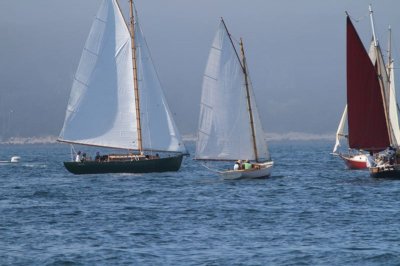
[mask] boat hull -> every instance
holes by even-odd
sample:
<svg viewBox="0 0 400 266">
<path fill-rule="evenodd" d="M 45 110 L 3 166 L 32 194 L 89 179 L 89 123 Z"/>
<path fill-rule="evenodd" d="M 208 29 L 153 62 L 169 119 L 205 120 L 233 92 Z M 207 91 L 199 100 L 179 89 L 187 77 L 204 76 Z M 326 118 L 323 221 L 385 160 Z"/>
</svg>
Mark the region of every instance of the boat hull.
<svg viewBox="0 0 400 266">
<path fill-rule="evenodd" d="M 367 157 L 365 154 L 351 155 L 344 155 L 340 154 L 339 156 L 345 163 L 349 170 L 350 169 L 356 169 L 354 170 L 361 169 L 366 169 L 367 167 Z"/>
<path fill-rule="evenodd" d="M 261 167 L 257 168 L 254 168 L 246 170 L 232 170 L 221 172 L 221 176 L 222 175 L 224 179 L 250 179 L 268 177 L 271 175 L 272 170 L 273 166 L 273 162 L 264 162 L 266 163 L 261 163 L 257 164 Z"/>
<path fill-rule="evenodd" d="M 400 165 L 398 164 L 390 166 L 381 166 L 373 167 L 369 168 L 371 177 L 376 178 L 395 179 L 400 179 Z"/>
<path fill-rule="evenodd" d="M 64 162 L 65 168 L 70 172 L 74 174 L 93 174 L 116 173 L 147 173 L 158 172 L 179 171 L 182 161 L 183 155 L 179 155 L 168 157 L 155 159 L 134 161 L 136 160 L 128 161 L 115 161 L 99 162 L 95 161 L 75 162 Z"/>
</svg>

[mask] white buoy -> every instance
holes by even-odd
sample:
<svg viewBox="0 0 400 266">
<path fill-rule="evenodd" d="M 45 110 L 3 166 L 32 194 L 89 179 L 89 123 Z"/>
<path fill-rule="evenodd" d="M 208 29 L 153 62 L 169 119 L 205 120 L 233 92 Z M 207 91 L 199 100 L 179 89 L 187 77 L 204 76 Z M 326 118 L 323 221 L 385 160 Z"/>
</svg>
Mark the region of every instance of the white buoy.
<svg viewBox="0 0 400 266">
<path fill-rule="evenodd" d="M 11 157 L 11 162 L 14 163 L 18 163 L 20 161 L 21 157 L 19 156 L 15 156 Z"/>
</svg>

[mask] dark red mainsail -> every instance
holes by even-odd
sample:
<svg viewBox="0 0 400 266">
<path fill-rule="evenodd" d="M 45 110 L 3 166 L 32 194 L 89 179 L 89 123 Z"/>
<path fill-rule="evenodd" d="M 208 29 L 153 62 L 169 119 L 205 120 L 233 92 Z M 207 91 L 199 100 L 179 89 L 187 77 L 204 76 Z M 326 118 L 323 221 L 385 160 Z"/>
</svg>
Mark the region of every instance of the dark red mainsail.
<svg viewBox="0 0 400 266">
<path fill-rule="evenodd" d="M 349 17 L 347 17 L 347 92 L 349 147 L 351 148 L 377 152 L 383 150 L 389 146 L 390 142 L 384 109 L 383 99 L 376 69 L 370 59 Z"/>
</svg>

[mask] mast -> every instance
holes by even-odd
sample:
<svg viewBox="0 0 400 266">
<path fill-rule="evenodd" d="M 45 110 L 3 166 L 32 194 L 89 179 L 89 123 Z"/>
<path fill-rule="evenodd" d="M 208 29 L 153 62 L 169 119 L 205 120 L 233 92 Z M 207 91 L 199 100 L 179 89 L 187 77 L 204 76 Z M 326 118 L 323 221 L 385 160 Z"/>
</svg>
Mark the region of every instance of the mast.
<svg viewBox="0 0 400 266">
<path fill-rule="evenodd" d="M 372 7 L 373 6 L 369 5 L 369 11 L 371 24 L 373 36 L 374 44 L 376 48 L 378 46 L 378 42 L 376 37 L 374 24 L 373 15 Z"/>
<path fill-rule="evenodd" d="M 242 65 L 242 61 L 239 56 L 234 44 L 229 31 L 228 30 L 228 29 L 222 17 L 221 16 L 221 20 L 228 35 L 230 41 L 237 57 L 242 68 L 244 69 L 244 66 Z"/>
<path fill-rule="evenodd" d="M 389 79 L 390 80 L 392 79 L 391 74 L 391 68 L 390 70 L 392 61 L 391 52 L 391 43 L 392 39 L 391 32 L 391 26 L 389 25 L 388 29 L 389 33 L 388 46 L 388 56 L 387 67 Z"/>
<path fill-rule="evenodd" d="M 392 134 L 392 129 L 389 116 L 388 104 L 386 94 L 384 82 L 388 82 L 383 80 L 383 77 L 381 71 L 381 63 L 379 59 L 377 61 L 377 68 L 378 72 L 377 73 L 382 95 L 383 100 L 383 104 L 385 116 L 387 127 L 388 132 L 389 142 L 392 146 L 393 143 Z M 372 7 L 373 6 L 369 5 L 369 9 L 371 25 L 372 29 L 374 44 L 376 52 L 376 54 L 379 58 L 380 54 L 380 50 L 378 41 L 376 37 L 374 23 Z"/>
<path fill-rule="evenodd" d="M 221 16 L 221 20 L 223 24 L 228 35 L 230 41 L 241 66 L 245 77 L 246 95 L 247 102 L 250 120 L 250 122 L 251 128 L 253 149 L 255 154 L 255 158 L 258 163 L 258 155 L 256 142 L 255 133 L 255 129 L 254 125 L 253 114 L 251 105 L 249 88 L 248 75 L 246 65 L 246 60 L 244 51 L 242 38 L 240 39 L 240 43 L 242 59 L 240 57 L 236 49 L 230 34 L 224 21 L 222 17 Z"/>
<path fill-rule="evenodd" d="M 132 57 L 133 67 L 134 87 L 135 99 L 136 113 L 136 117 L 138 145 L 138 149 L 141 155 L 142 153 L 143 155 L 142 134 L 141 128 L 140 109 L 140 105 L 139 94 L 138 85 L 137 70 L 136 49 L 135 38 L 134 17 L 133 0 L 129 0 L 130 6 L 130 27 L 131 35 Z"/>
<path fill-rule="evenodd" d="M 253 115 L 250 98 L 249 84 L 248 79 L 247 67 L 243 44 L 242 38 L 240 38 L 240 44 L 242 59 L 243 68 L 243 72 L 245 77 L 246 95 L 247 101 L 251 127 L 252 133 L 253 151 L 254 149 L 255 157 L 256 161 L 258 162 L 258 155 L 256 142 Z"/>
</svg>

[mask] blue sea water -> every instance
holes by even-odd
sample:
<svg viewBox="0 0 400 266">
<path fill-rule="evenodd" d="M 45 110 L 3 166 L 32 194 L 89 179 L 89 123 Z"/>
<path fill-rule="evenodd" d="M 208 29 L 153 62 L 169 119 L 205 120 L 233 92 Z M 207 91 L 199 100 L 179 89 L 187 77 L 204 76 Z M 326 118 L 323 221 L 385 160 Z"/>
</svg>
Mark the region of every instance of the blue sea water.
<svg viewBox="0 0 400 266">
<path fill-rule="evenodd" d="M 0 145 L 0 160 L 6 160 L 15 154 L 23 157 L 20 164 L 0 164 L 0 265 L 400 265 L 400 180 L 379 180 L 369 177 L 368 171 L 354 171 L 346 170 L 342 161 L 330 154 L 333 142 L 272 142 L 269 147 L 275 163 L 272 177 L 267 179 L 226 181 L 191 157 L 185 158 L 181 170 L 175 173 L 143 174 L 117 174 L 74 176 L 63 168 L 62 161 L 69 159 L 70 149 L 65 145 Z M 190 151 L 194 150 L 194 143 L 187 143 Z M 223 166 L 208 164 L 210 168 Z"/>
</svg>

